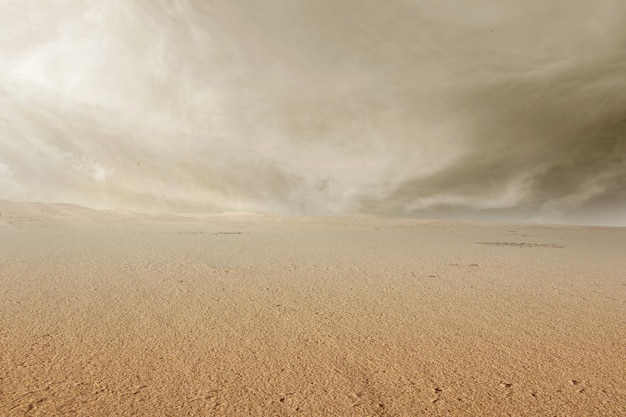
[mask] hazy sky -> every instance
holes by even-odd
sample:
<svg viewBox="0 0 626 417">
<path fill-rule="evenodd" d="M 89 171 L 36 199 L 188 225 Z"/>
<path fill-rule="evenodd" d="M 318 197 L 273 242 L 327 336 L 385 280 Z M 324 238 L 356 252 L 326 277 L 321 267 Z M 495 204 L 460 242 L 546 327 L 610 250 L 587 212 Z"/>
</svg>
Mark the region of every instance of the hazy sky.
<svg viewBox="0 0 626 417">
<path fill-rule="evenodd" d="M 0 199 L 72 202 L 98 208 L 126 208 L 138 210 L 249 211 L 297 214 L 356 214 L 587 223 L 626 225 L 626 2 L 622 0 L 149 0 L 0 0 Z"/>
</svg>

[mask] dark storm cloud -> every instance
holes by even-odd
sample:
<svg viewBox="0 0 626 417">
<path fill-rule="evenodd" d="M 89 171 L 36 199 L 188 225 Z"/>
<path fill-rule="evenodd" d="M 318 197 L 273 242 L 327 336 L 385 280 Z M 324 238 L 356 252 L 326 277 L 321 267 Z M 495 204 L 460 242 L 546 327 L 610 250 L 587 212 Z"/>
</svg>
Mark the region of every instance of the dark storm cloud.
<svg viewBox="0 0 626 417">
<path fill-rule="evenodd" d="M 408 179 L 397 186 L 384 201 L 385 209 L 418 210 L 432 205 L 449 206 L 468 206 L 476 208 L 499 208 L 514 212 L 516 208 L 534 211 L 553 220 L 558 220 L 554 215 L 587 205 L 595 200 L 615 200 L 616 204 L 622 203 L 626 186 L 626 94 L 626 54 L 619 54 L 610 58 L 588 63 L 551 74 L 510 78 L 503 82 L 482 86 L 462 99 L 459 110 L 470 150 L 452 164 L 433 175 Z"/>
</svg>

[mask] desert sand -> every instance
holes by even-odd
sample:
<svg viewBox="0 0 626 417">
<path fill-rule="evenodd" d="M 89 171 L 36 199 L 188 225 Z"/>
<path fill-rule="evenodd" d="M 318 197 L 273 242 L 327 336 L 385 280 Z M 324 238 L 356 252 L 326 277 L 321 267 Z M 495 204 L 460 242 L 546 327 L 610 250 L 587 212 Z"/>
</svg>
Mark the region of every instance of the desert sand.
<svg viewBox="0 0 626 417">
<path fill-rule="evenodd" d="M 254 215 L 145 215 L 129 212 L 95 211 L 71 205 L 0 202 L 0 416 L 625 416 L 626 409 L 626 228 L 475 223 L 354 217 L 285 217 Z"/>
</svg>

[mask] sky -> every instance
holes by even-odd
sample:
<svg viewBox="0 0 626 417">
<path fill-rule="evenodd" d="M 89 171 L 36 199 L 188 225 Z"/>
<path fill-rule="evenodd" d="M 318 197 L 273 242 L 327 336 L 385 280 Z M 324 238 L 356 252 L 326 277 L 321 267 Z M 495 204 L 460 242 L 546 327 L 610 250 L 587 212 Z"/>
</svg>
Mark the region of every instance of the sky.
<svg viewBox="0 0 626 417">
<path fill-rule="evenodd" d="M 254 212 L 299 215 L 364 215 L 481 220 L 626 225 L 626 2 L 619 0 L 201 0 L 0 0 L 0 199 L 73 203 L 95 208 L 117 208 L 141 211 Z"/>
</svg>

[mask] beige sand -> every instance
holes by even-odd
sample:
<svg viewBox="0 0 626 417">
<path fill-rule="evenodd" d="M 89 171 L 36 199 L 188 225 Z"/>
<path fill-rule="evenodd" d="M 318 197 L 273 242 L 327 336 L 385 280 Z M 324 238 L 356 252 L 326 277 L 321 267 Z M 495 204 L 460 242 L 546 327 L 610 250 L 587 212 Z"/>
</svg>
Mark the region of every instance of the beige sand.
<svg viewBox="0 0 626 417">
<path fill-rule="evenodd" d="M 159 216 L 98 212 L 73 206 L 0 202 L 0 415 L 5 416 L 248 416 L 625 416 L 626 408 L 626 229 L 558 226 L 506 225 L 356 218 L 284 218 L 251 215 Z"/>
</svg>

